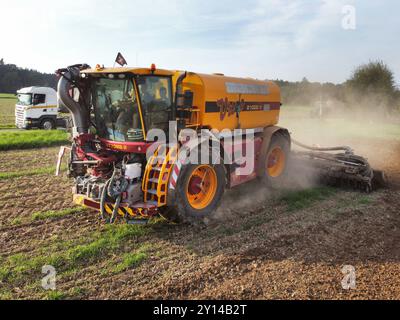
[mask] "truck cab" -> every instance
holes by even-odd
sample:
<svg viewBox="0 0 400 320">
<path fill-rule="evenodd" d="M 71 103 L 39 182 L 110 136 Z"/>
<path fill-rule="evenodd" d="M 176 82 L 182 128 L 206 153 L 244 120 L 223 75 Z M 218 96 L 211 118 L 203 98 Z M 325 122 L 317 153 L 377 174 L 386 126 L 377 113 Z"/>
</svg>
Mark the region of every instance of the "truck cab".
<svg viewBox="0 0 400 320">
<path fill-rule="evenodd" d="M 63 119 L 58 119 L 57 93 L 53 88 L 47 87 L 26 87 L 28 88 L 23 88 L 17 91 L 17 97 L 18 99 L 15 110 L 16 128 L 24 129 L 39 128 L 49 130 L 54 129 L 58 126 L 64 126 L 64 122 Z"/>
</svg>

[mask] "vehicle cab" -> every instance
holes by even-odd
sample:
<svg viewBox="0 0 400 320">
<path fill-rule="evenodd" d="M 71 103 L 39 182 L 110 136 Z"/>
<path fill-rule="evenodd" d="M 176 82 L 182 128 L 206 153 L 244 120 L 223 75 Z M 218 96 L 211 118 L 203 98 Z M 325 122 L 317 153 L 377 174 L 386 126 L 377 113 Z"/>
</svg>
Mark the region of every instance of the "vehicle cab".
<svg viewBox="0 0 400 320">
<path fill-rule="evenodd" d="M 151 72 L 147 69 L 135 69 L 125 68 L 115 69 L 82 70 L 81 77 L 90 81 L 91 85 L 91 100 L 93 107 L 92 123 L 96 124 L 97 134 L 102 141 L 112 148 L 117 148 L 123 146 L 127 148 L 138 143 L 146 141 L 146 133 L 152 129 L 160 129 L 168 133 L 168 123 L 172 118 L 173 91 L 172 82 L 173 72 L 162 70 L 155 70 Z"/>
<path fill-rule="evenodd" d="M 53 88 L 47 87 L 26 87 L 28 88 L 23 88 L 17 91 L 17 97 L 18 99 L 15 110 L 16 127 L 22 129 L 39 128 L 48 130 L 57 128 L 58 123 L 57 114 L 58 116 L 57 97 L 57 93 Z"/>
</svg>

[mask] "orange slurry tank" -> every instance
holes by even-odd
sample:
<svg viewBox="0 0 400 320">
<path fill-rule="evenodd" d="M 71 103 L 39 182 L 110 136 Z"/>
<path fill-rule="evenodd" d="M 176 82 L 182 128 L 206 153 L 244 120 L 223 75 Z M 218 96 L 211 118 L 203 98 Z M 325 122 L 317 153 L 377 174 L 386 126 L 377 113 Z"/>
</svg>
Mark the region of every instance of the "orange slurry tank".
<svg viewBox="0 0 400 320">
<path fill-rule="evenodd" d="M 277 124 L 279 120 L 279 115 L 281 103 L 281 99 L 279 87 L 271 81 L 263 81 L 247 78 L 241 78 L 229 77 L 219 74 L 214 74 L 210 75 L 188 72 L 183 82 L 183 92 L 193 92 L 193 113 L 189 125 L 212 129 L 222 130 L 227 129 L 231 130 L 238 129 L 262 128 Z M 173 82 L 176 82 L 181 72 L 176 72 L 173 77 Z M 197 110 L 198 115 L 194 114 Z"/>
</svg>

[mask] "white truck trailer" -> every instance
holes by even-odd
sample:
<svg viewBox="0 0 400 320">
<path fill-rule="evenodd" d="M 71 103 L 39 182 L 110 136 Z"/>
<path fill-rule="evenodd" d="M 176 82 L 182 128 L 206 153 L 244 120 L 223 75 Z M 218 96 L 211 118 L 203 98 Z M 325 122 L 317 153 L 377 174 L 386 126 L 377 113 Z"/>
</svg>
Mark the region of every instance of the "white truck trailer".
<svg viewBox="0 0 400 320">
<path fill-rule="evenodd" d="M 49 130 L 59 127 L 66 127 L 65 119 L 58 117 L 59 111 L 57 105 L 57 93 L 53 88 L 45 87 L 26 87 L 28 88 L 23 88 L 17 91 L 17 95 L 18 99 L 15 110 L 15 119 L 17 128 L 25 129 L 38 128 Z"/>
</svg>

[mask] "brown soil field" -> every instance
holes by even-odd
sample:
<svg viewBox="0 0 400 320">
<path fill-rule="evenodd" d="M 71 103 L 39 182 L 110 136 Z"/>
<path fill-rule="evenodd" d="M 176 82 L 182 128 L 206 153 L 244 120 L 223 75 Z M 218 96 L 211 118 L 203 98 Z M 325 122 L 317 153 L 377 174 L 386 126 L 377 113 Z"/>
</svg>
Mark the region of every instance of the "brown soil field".
<svg viewBox="0 0 400 320">
<path fill-rule="evenodd" d="M 51 148 L 36 149 L 20 150 L 16 150 L 4 152 L 1 153 L 0 173 L 5 172 L 14 172 L 19 171 L 36 169 L 51 166 L 56 164 L 58 153 L 59 147 Z"/>
<path fill-rule="evenodd" d="M 321 198 L 313 199 L 313 192 L 305 203 L 291 202 L 281 196 L 287 191 L 274 191 L 262 188 L 256 182 L 241 186 L 225 193 L 217 219 L 203 226 L 176 225 L 160 219 L 146 226 L 128 226 L 118 222 L 113 232 L 129 227 L 136 232 L 117 239 L 118 243 L 110 248 L 100 238 L 107 235 L 107 227 L 97 217 L 95 212 L 85 211 L 33 220 L 33 213 L 73 208 L 71 193 L 72 182 L 65 177 L 54 177 L 51 173 L 9 178 L 0 181 L 0 299 L 11 299 L 234 299 L 400 299 L 400 140 L 389 142 L 369 139 L 364 141 L 348 141 L 361 146 L 356 151 L 366 155 L 374 166 L 385 170 L 390 179 L 389 187 L 367 194 L 346 190 L 332 190 Z M 0 172 L 15 172 L 53 166 L 57 155 L 57 147 L 35 150 L 1 152 L 0 157 Z M 44 290 L 41 285 L 41 265 L 54 261 L 54 256 L 63 257 L 57 264 L 56 292 Z M 348 290 L 342 288 L 341 282 L 344 276 L 341 270 L 344 265 L 353 265 L 356 273 L 356 287 Z M 126 256 L 142 250 L 144 254 L 136 261 L 118 269 Z M 71 253 L 76 248 L 85 249 L 86 259 L 73 259 Z"/>
</svg>

